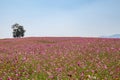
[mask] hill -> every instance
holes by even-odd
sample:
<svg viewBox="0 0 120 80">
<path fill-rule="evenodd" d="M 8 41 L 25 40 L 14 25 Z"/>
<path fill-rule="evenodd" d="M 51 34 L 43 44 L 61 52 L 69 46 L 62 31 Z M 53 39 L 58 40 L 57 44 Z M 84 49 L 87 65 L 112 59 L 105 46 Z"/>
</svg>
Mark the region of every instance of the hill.
<svg viewBox="0 0 120 80">
<path fill-rule="evenodd" d="M 103 38 L 120 38 L 120 34 L 113 34 L 115 35 L 105 36 L 100 36 Z"/>
</svg>

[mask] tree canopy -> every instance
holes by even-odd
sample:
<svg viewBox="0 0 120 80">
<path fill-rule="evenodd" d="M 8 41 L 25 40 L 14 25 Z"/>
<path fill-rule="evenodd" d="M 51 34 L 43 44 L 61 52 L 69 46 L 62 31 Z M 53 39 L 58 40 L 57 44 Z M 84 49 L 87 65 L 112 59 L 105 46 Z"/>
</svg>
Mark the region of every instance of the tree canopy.
<svg viewBox="0 0 120 80">
<path fill-rule="evenodd" d="M 13 32 L 13 36 L 14 38 L 19 37 L 24 37 L 24 33 L 25 33 L 24 27 L 20 25 L 17 23 L 13 25 L 12 26 Z"/>
</svg>

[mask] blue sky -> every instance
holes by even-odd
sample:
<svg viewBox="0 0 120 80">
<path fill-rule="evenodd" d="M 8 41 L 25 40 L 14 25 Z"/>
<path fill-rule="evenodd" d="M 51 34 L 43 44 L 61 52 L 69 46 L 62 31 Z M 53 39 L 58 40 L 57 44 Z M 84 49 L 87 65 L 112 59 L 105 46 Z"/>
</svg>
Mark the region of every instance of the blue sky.
<svg viewBox="0 0 120 80">
<path fill-rule="evenodd" d="M 105 35 L 119 34 L 120 32 L 120 0 L 0 0 L 0 38 L 8 38 L 12 37 L 12 32 L 11 25 L 15 24 L 13 23 L 18 23 L 21 25 L 23 25 L 26 30 L 25 36 L 27 37 L 30 36 L 72 36 L 93 37 Z"/>
</svg>

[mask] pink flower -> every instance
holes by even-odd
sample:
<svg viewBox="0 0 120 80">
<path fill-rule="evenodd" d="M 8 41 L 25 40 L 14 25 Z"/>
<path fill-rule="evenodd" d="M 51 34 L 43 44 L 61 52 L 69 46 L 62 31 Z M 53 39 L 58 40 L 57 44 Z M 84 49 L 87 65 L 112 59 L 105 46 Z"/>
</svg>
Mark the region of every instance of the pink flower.
<svg viewBox="0 0 120 80">
<path fill-rule="evenodd" d="M 77 63 L 77 64 L 79 67 L 81 63 L 80 62 L 79 60 Z"/>
<path fill-rule="evenodd" d="M 96 71 L 92 70 L 92 74 L 93 73 Z"/>
<path fill-rule="evenodd" d="M 104 69 L 107 69 L 107 67 L 108 66 L 104 65 Z"/>
<path fill-rule="evenodd" d="M 19 76 L 19 74 L 16 74 L 16 76 Z"/>
<path fill-rule="evenodd" d="M 83 73 L 82 71 L 81 76 L 84 76 L 84 72 Z"/>
<path fill-rule="evenodd" d="M 12 80 L 10 77 L 6 80 Z"/>
<path fill-rule="evenodd" d="M 56 68 L 57 72 L 61 72 L 62 70 L 62 68 Z"/>
<path fill-rule="evenodd" d="M 28 59 L 25 57 L 23 57 L 22 60 L 25 61 Z"/>
<path fill-rule="evenodd" d="M 49 78 L 52 79 L 55 77 L 52 75 L 50 75 Z"/>
</svg>

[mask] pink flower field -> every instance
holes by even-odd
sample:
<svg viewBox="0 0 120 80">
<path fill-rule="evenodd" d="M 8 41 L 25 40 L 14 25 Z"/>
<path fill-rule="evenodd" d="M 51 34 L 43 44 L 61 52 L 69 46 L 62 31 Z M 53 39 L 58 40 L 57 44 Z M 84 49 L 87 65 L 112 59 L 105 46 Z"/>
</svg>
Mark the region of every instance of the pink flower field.
<svg viewBox="0 0 120 80">
<path fill-rule="evenodd" d="M 7 39 L 1 39 L 0 42 L 0 80 L 120 80 L 120 39 L 115 39 L 95 38 L 88 38 L 68 37 L 33 37 L 29 38 L 25 38 Z"/>
</svg>

